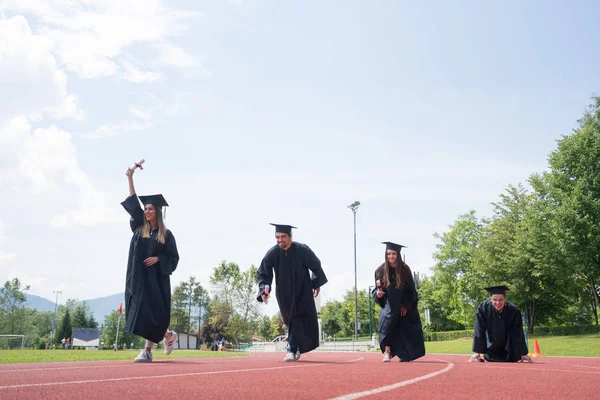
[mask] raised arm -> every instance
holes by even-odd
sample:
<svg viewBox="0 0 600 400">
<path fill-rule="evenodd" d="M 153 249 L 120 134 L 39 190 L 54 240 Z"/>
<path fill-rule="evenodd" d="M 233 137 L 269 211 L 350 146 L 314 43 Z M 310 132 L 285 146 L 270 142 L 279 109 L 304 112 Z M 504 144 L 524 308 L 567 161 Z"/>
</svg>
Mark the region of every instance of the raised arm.
<svg viewBox="0 0 600 400">
<path fill-rule="evenodd" d="M 128 168 L 126 174 L 128 178 L 129 188 L 129 197 L 122 202 L 121 204 L 124 208 L 131 216 L 130 221 L 130 225 L 133 232 L 135 232 L 139 227 L 143 225 L 144 221 L 144 215 L 143 211 L 140 206 L 138 198 L 136 195 L 133 180 L 134 169 Z"/>
<path fill-rule="evenodd" d="M 135 171 L 134 169 L 128 168 L 126 174 L 128 178 L 129 192 L 129 196 L 133 196 L 136 194 L 133 179 L 133 175 Z"/>
</svg>

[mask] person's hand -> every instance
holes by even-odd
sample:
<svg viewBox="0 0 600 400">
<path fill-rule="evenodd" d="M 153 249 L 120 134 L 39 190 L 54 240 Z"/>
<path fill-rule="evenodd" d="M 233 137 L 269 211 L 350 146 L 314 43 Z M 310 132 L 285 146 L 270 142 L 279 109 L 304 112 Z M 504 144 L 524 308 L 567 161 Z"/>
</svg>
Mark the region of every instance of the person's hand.
<svg viewBox="0 0 600 400">
<path fill-rule="evenodd" d="M 407 308 L 402 304 L 400 308 L 400 316 L 403 317 L 407 314 Z"/>
<path fill-rule="evenodd" d="M 148 267 L 149 267 L 159 262 L 159 258 L 157 257 L 149 257 L 144 260 L 144 264 Z"/>
<path fill-rule="evenodd" d="M 135 171 L 134 169 L 130 168 L 128 168 L 126 172 L 126 176 L 129 178 L 131 178 L 133 175 Z"/>
<path fill-rule="evenodd" d="M 484 362 L 484 359 L 482 359 L 480 354 L 479 353 L 475 353 L 470 357 L 469 362 Z"/>
<path fill-rule="evenodd" d="M 265 287 L 263 294 L 262 293 L 261 297 L 264 303 L 267 303 L 270 296 L 270 289 L 267 285 L 267 287 Z"/>
<path fill-rule="evenodd" d="M 382 298 L 384 294 L 384 292 L 380 289 L 382 288 L 378 288 L 376 295 L 377 295 L 377 298 Z"/>
<path fill-rule="evenodd" d="M 315 288 L 317 289 L 313 289 L 313 293 L 315 298 L 319 295 L 320 291 L 320 288 Z"/>
<path fill-rule="evenodd" d="M 517 362 L 524 362 L 526 361 L 530 363 L 533 363 L 533 360 L 527 355 L 522 355 L 521 360 Z"/>
</svg>

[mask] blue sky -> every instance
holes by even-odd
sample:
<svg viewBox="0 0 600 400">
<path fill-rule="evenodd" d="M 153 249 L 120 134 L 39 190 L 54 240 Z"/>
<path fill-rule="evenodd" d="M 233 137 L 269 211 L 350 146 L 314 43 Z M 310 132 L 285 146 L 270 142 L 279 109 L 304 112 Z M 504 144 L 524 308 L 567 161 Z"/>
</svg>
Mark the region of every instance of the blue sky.
<svg viewBox="0 0 600 400">
<path fill-rule="evenodd" d="M 432 233 L 444 231 L 459 215 L 473 209 L 480 215 L 490 215 L 491 204 L 509 184 L 525 183 L 531 173 L 543 171 L 558 138 L 571 132 L 598 87 L 600 60 L 596 47 L 600 6 L 594 2 L 427 2 L 376 1 L 372 2 L 190 1 L 36 1 L 3 1 L 0 10 L 0 191 L 0 280 L 18 277 L 31 287 L 30 293 L 52 299 L 52 290 L 62 289 L 64 298 L 86 299 L 123 291 L 129 238 L 128 217 L 118 204 L 127 196 L 126 167 L 145 157 L 146 169 L 135 174 L 138 194 L 162 192 L 170 204 L 166 219 L 179 244 L 181 263 L 172 277 L 172 286 L 194 274 L 206 287 L 211 270 L 222 260 L 237 262 L 243 268 L 259 264 L 266 250 L 275 243 L 271 222 L 296 225 L 295 240 L 308 244 L 320 258 L 330 281 L 323 289 L 323 301 L 340 298 L 354 283 L 352 213 L 346 206 L 356 200 L 362 202 L 357 215 L 358 287 L 366 288 L 383 257 L 383 240 L 406 244 L 406 259 L 412 269 L 428 275 L 436 242 Z M 274 313 L 276 301 L 264 310 Z"/>
</svg>

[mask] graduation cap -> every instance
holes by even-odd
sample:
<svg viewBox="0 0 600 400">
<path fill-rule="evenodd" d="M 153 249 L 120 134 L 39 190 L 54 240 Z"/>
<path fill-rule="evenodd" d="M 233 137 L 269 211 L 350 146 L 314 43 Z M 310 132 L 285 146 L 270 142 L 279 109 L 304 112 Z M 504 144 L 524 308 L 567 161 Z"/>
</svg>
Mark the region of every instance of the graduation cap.
<svg viewBox="0 0 600 400">
<path fill-rule="evenodd" d="M 296 227 L 290 225 L 286 225 L 270 223 L 270 225 L 276 226 L 275 227 L 275 232 L 284 233 L 285 233 L 291 236 L 291 232 L 292 228 L 297 229 Z"/>
<path fill-rule="evenodd" d="M 398 244 L 391 242 L 383 242 L 381 243 L 386 245 L 386 251 L 388 250 L 392 250 L 396 251 L 399 254 L 401 252 L 401 248 L 406 247 L 406 246 Z"/>
<path fill-rule="evenodd" d="M 493 286 L 485 288 L 485 290 L 491 295 L 489 296 L 497 294 L 505 295 L 505 292 L 509 290 L 509 289 L 507 286 L 503 285 L 499 286 Z"/>
<path fill-rule="evenodd" d="M 155 208 L 163 210 L 162 209 L 163 207 L 167 207 L 169 206 L 162 194 L 153 194 L 155 195 L 138 196 L 140 200 L 144 205 L 145 206 L 149 204 L 152 204 Z M 166 211 L 164 214 L 166 217 Z"/>
</svg>

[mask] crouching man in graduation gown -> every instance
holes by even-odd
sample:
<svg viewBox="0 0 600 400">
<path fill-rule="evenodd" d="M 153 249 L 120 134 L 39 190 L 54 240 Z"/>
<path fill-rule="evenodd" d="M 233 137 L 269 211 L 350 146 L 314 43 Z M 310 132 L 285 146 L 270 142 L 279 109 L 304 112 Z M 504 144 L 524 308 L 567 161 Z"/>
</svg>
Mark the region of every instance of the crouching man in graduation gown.
<svg viewBox="0 0 600 400">
<path fill-rule="evenodd" d="M 473 362 L 479 361 L 498 362 L 520 362 L 524 361 L 533 362 L 528 355 L 528 351 L 524 336 L 521 314 L 517 307 L 505 299 L 505 292 L 510 289 L 505 286 L 494 286 L 486 288 L 492 298 L 481 303 L 478 307 L 475 319 L 473 344 L 472 349 L 474 353 L 468 361 Z"/>
<path fill-rule="evenodd" d="M 314 253 L 307 245 L 292 241 L 291 229 L 296 227 L 288 225 L 270 224 L 276 227 L 275 235 L 277 244 L 268 250 L 257 271 L 257 281 L 259 288 L 257 298 L 258 302 L 265 302 L 269 299 L 274 273 L 276 285 L 276 296 L 283 320 L 288 329 L 288 347 L 284 362 L 297 361 L 301 354 L 316 349 L 320 343 L 317 313 L 314 298 L 318 296 L 321 287 L 328 281 L 321 267 L 321 262 Z"/>
<path fill-rule="evenodd" d="M 374 301 L 382 307 L 379 315 L 378 328 L 380 347 L 383 354 L 383 362 L 389 362 L 396 355 L 402 363 L 412 361 L 425 355 L 424 338 L 421 321 L 417 308 L 418 298 L 415 284 L 409 266 L 404 263 L 400 257 L 401 245 L 390 242 L 384 242 L 386 245 L 385 262 L 376 269 L 375 273 L 376 287 L 371 293 Z"/>
</svg>

